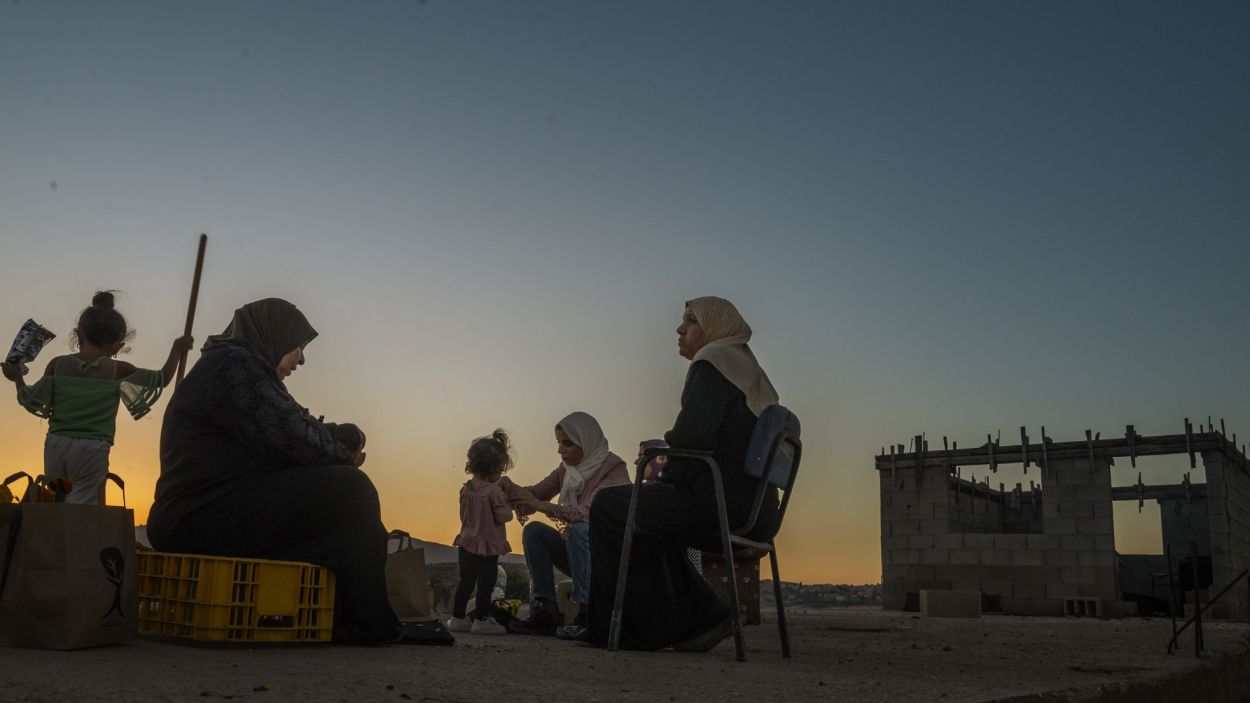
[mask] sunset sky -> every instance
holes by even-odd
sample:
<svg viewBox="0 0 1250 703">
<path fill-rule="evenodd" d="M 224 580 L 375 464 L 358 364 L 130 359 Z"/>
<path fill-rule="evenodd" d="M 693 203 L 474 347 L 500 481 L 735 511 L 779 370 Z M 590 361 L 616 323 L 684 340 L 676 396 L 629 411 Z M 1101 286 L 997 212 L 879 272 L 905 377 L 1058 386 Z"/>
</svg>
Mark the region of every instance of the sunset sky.
<svg viewBox="0 0 1250 703">
<path fill-rule="evenodd" d="M 362 425 L 386 525 L 446 544 L 457 532 L 457 494 L 468 441 L 503 426 L 518 442 L 514 481 L 535 483 L 558 464 L 552 425 L 573 409 L 596 415 L 620 456 L 672 426 L 685 369 L 674 334 L 685 299 L 714 294 L 733 300 L 756 332 L 751 347 L 804 427 L 805 461 L 779 547 L 786 580 L 870 583 L 881 579 L 876 452 L 922 432 L 973 446 L 1000 429 L 1006 444 L 1026 425 L 1059 441 L 1083 438 L 1083 432 L 1169 434 L 1214 415 L 1250 441 L 1247 281 L 1250 258 L 1250 4 L 1244 2 L 490 2 L 412 1 L 124 2 L 5 0 L 0 5 L 0 334 L 9 335 L 30 316 L 59 334 L 47 355 L 65 353 L 76 316 L 97 289 L 120 289 L 118 306 L 138 332 L 126 361 L 157 368 L 183 325 L 198 233 L 210 236 L 194 336 L 220 333 L 239 304 L 270 295 L 295 301 L 321 333 L 287 387 L 317 414 Z M 112 457 L 140 523 L 145 521 L 157 474 L 162 401 L 148 419 L 121 421 Z M 0 403 L 2 471 L 41 469 L 44 424 L 11 402 Z M 1158 551 L 1158 508 L 1116 507 L 1119 551 Z M 1178 482 L 1187 461 L 1147 461 L 1145 481 Z M 1124 461 L 1112 471 L 1117 486 L 1138 479 Z"/>
</svg>

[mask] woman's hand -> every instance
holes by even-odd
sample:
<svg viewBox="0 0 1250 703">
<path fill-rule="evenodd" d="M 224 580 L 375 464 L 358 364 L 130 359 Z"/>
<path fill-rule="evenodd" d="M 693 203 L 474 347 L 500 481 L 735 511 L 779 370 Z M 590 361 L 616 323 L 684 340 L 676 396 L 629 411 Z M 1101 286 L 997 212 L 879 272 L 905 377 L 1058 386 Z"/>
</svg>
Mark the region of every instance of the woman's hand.
<svg viewBox="0 0 1250 703">
<path fill-rule="evenodd" d="M 18 365 L 5 362 L 6 363 L 0 363 L 0 370 L 5 378 L 21 386 L 22 376 Z"/>
<path fill-rule="evenodd" d="M 529 515 L 535 512 L 541 512 L 546 513 L 545 509 L 548 504 L 535 498 L 529 491 L 522 487 L 513 484 L 510 490 L 506 491 L 508 503 L 518 515 Z"/>
</svg>

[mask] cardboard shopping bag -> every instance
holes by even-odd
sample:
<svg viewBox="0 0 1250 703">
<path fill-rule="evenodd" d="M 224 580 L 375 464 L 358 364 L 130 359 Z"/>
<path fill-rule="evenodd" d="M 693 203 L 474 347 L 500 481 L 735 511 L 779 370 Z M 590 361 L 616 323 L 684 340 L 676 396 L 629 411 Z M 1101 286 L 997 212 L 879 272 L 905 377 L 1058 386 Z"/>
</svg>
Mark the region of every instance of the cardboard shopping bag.
<svg viewBox="0 0 1250 703">
<path fill-rule="evenodd" d="M 430 617 L 429 583 L 426 574 L 423 548 L 414 546 L 409 534 L 400 530 L 395 530 L 390 533 L 389 538 L 399 540 L 397 550 L 387 555 L 385 573 L 388 596 L 392 608 L 399 620 L 424 620 Z"/>
<path fill-rule="evenodd" d="M 138 636 L 137 573 L 133 511 L 124 507 L 38 502 L 28 502 L 0 506 L 0 645 L 52 649 L 75 649 L 132 640 Z"/>
</svg>

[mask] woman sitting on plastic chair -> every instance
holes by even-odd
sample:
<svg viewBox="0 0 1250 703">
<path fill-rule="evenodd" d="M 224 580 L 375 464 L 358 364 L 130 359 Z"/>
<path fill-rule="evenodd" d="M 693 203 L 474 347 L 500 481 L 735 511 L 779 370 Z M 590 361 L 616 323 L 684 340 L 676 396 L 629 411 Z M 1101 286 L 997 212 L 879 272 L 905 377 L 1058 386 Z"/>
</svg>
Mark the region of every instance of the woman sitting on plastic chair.
<svg viewBox="0 0 1250 703">
<path fill-rule="evenodd" d="M 623 612 L 620 648 L 651 651 L 669 646 L 682 651 L 708 651 L 733 633 L 729 607 L 718 600 L 687 558 L 686 546 L 697 536 L 718 533 L 718 517 L 713 480 L 705 463 L 671 456 L 663 480 L 640 486 L 636 511 L 637 530 L 633 538 Z M 722 473 L 730 527 L 748 520 L 758 483 L 743 471 L 747 450 L 760 411 L 778 401 L 778 395 L 747 345 L 752 331 L 729 300 L 704 296 L 687 302 L 678 334 L 678 353 L 691 361 L 681 397 L 681 409 L 672 429 L 664 435 L 668 444 L 676 448 L 712 451 Z M 594 500 L 590 517 L 592 581 L 588 638 L 592 645 L 606 647 L 631 492 L 631 486 L 603 489 Z M 770 489 L 761 510 L 752 539 L 768 539 L 777 531 L 777 490 Z"/>
</svg>

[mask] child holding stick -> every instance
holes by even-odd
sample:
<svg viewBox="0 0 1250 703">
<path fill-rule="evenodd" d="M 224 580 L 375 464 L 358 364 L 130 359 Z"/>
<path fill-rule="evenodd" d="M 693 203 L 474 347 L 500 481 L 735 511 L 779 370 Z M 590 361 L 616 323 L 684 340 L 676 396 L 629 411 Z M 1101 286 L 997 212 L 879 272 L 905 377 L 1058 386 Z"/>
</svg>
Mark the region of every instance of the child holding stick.
<svg viewBox="0 0 1250 703">
<path fill-rule="evenodd" d="M 48 363 L 44 376 L 32 385 L 27 385 L 18 366 L 6 363 L 1 365 L 4 376 L 16 385 L 18 402 L 32 414 L 50 420 L 45 446 L 44 475 L 49 479 L 67 479 L 72 485 L 66 499 L 67 503 L 100 504 L 109 464 L 109 454 L 114 438 L 119 399 L 136 421 L 149 411 L 175 372 L 179 357 L 193 346 L 193 337 L 183 336 L 174 341 L 168 358 L 161 370 L 139 369 L 128 363 L 115 360 L 133 334 L 122 315 L 114 307 L 113 292 L 98 292 L 80 315 L 71 340 L 78 348 L 77 353 L 56 357 Z"/>
<path fill-rule="evenodd" d="M 495 635 L 506 634 L 506 628 L 490 616 L 492 589 L 496 578 L 499 556 L 510 551 L 504 527 L 512 518 L 512 509 L 497 482 L 512 465 L 510 440 L 504 430 L 498 428 L 492 435 L 475 439 L 469 447 L 465 471 L 473 477 L 460 490 L 461 531 L 452 543 L 458 547 L 459 584 L 454 595 L 452 616 L 447 623 L 448 631 Z M 476 587 L 475 616 L 471 621 L 466 615 L 467 601 Z"/>
</svg>

